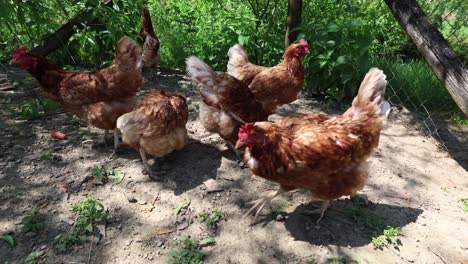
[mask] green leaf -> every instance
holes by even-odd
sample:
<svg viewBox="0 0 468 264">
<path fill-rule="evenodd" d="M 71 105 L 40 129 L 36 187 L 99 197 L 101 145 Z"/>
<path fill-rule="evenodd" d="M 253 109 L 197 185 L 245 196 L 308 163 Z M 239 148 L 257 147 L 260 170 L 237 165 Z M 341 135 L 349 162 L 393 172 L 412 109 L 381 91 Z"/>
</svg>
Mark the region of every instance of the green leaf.
<svg viewBox="0 0 468 264">
<path fill-rule="evenodd" d="M 216 243 L 215 239 L 212 237 L 208 237 L 199 241 L 199 246 L 202 247 L 212 245 Z"/>
<path fill-rule="evenodd" d="M 8 234 L 0 236 L 0 240 L 2 240 L 8 243 L 11 249 L 15 248 L 17 246 L 17 242 L 15 236 L 12 234 Z"/>
<path fill-rule="evenodd" d="M 93 225 L 94 224 L 90 223 L 85 227 L 85 231 L 86 230 L 91 233 L 93 232 Z"/>
<path fill-rule="evenodd" d="M 183 208 L 185 208 L 189 206 L 191 202 L 191 200 L 188 196 L 186 193 L 184 202 L 179 203 L 177 207 L 175 209 L 175 217 L 177 217 L 177 216 Z"/>
<path fill-rule="evenodd" d="M 345 56 L 339 56 L 336 60 L 336 65 L 334 66 L 342 65 L 340 64 L 345 64 L 347 61 Z"/>
</svg>

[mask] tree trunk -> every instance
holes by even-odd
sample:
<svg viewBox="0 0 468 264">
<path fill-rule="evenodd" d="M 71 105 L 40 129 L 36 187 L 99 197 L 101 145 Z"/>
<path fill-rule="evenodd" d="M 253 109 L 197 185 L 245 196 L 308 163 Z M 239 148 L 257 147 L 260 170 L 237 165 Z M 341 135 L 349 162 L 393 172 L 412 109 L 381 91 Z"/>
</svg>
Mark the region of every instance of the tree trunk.
<svg viewBox="0 0 468 264">
<path fill-rule="evenodd" d="M 301 25 L 302 5 L 302 0 L 288 0 L 288 11 L 287 24 L 287 28 L 285 36 L 285 47 L 287 47 L 297 39 L 299 32 L 298 30 L 293 30 L 296 28 L 300 26 Z"/>
<path fill-rule="evenodd" d="M 84 29 L 83 23 L 91 25 L 95 23 L 97 19 L 93 14 L 92 10 L 88 10 L 81 13 L 61 27 L 56 31 L 52 34 L 45 38 L 43 42 L 38 46 L 32 49 L 30 52 L 39 55 L 46 56 L 50 53 L 64 46 L 73 35 L 76 31 L 76 28 L 80 29 Z M 108 0 L 103 3 L 104 6 L 112 7 L 114 1 Z"/>
<path fill-rule="evenodd" d="M 437 29 L 432 23 L 415 0 L 384 0 L 395 17 L 417 47 L 419 51 L 430 66 L 437 77 L 447 90 L 462 112 L 468 117 L 468 70 L 460 58 L 453 52 L 448 43 Z"/>
</svg>

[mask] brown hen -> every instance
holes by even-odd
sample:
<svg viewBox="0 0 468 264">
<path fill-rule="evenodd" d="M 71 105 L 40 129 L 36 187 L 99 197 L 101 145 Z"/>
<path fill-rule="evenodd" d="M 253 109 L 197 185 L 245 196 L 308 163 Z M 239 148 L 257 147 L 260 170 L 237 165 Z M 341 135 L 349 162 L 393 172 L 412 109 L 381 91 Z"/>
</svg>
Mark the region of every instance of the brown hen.
<svg viewBox="0 0 468 264">
<path fill-rule="evenodd" d="M 160 42 L 154 31 L 149 11 L 146 6 L 143 7 L 142 14 L 143 18 L 140 33 L 141 42 L 143 49 L 142 58 L 144 67 L 155 67 L 160 65 L 160 53 L 159 55 Z"/>
<path fill-rule="evenodd" d="M 234 145 L 237 140 L 238 129 L 246 122 L 265 121 L 268 117 L 268 112 L 264 111 L 261 104 L 256 101 L 252 91 L 242 82 L 227 73 L 215 71 L 201 60 L 194 56 L 187 59 L 187 71 L 194 85 L 197 86 L 202 97 L 199 114 L 201 122 L 205 129 L 213 133 L 218 133 L 239 156 L 239 153 L 235 150 Z"/>
<path fill-rule="evenodd" d="M 167 93 L 163 91 L 157 91 L 146 95 L 144 99 L 135 111 L 125 114 L 118 118 L 117 123 L 117 127 L 121 132 L 123 136 L 123 142 L 138 150 L 144 163 L 144 166 L 150 177 L 157 179 L 149 167 L 147 160 L 146 153 L 158 157 L 164 156 L 176 150 L 180 150 L 185 146 L 187 133 L 186 126 L 188 119 L 188 108 L 186 100 L 182 95 Z"/>
<path fill-rule="evenodd" d="M 387 82 L 386 77 L 380 69 L 373 68 L 366 75 L 351 108 L 344 115 L 332 117 L 322 114 L 301 115 L 283 118 L 274 123 L 268 122 L 258 122 L 245 125 L 239 130 L 239 139 L 235 147 L 246 146 L 244 160 L 254 174 L 280 184 L 280 189 L 274 194 L 260 200 L 246 214 L 257 208 L 256 217 L 268 202 L 279 194 L 296 189 L 304 189 L 310 191 L 313 198 L 323 200 L 322 207 L 319 211 L 321 215 L 317 222 L 321 219 L 330 201 L 346 195 L 354 196 L 357 192 L 363 188 L 368 176 L 367 161 L 373 150 L 378 146 L 379 138 L 385 116 L 381 114 L 381 107 L 389 105 L 383 99 Z"/>
<path fill-rule="evenodd" d="M 272 114 L 276 108 L 284 104 L 290 103 L 296 100 L 300 93 L 304 83 L 304 68 L 300 60 L 304 56 L 309 53 L 308 44 L 304 39 L 300 39 L 299 43 L 290 45 L 286 50 L 283 56 L 283 61 L 278 65 L 269 68 L 261 66 L 255 65 L 249 62 L 247 54 L 243 48 L 237 44 L 228 51 L 229 60 L 227 68 L 227 72 L 231 75 L 247 84 L 253 93 L 257 101 L 260 102 L 265 110 Z"/>
<path fill-rule="evenodd" d="M 114 147 L 118 148 L 118 133 L 116 129 L 116 121 L 118 117 L 132 110 L 136 104 L 135 94 L 139 91 L 143 84 L 143 77 L 141 73 L 141 49 L 138 44 L 128 37 L 124 37 L 119 40 L 116 48 L 114 61 L 113 65 L 107 68 L 95 71 L 66 71 L 58 65 L 43 57 L 29 53 L 25 47 L 18 48 L 13 54 L 12 62 L 17 63 L 34 77 L 39 83 L 45 96 L 57 103 L 66 111 L 73 113 L 88 123 L 98 128 L 106 130 L 114 130 Z"/>
</svg>

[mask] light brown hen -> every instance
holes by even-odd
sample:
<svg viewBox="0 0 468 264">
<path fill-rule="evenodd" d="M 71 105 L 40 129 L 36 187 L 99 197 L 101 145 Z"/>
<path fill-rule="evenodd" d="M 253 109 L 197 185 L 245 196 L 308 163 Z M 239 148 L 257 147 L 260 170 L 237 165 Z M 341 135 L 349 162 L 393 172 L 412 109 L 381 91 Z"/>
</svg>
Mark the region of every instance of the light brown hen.
<svg viewBox="0 0 468 264">
<path fill-rule="evenodd" d="M 146 95 L 142 102 L 135 111 L 125 114 L 118 118 L 117 123 L 117 127 L 121 132 L 123 136 L 123 142 L 138 150 L 144 163 L 144 166 L 150 177 L 157 179 L 156 175 L 151 170 L 148 164 L 146 154 L 149 154 L 158 157 L 164 156 L 176 150 L 180 150 L 185 146 L 187 134 L 186 125 L 188 118 L 188 108 L 186 100 L 182 95 L 167 93 L 163 91 L 157 91 Z"/>
<path fill-rule="evenodd" d="M 303 38 L 296 44 L 291 44 L 286 50 L 283 56 L 283 61 L 279 64 L 273 67 L 268 68 L 250 63 L 246 51 L 238 44 L 230 48 L 228 52 L 229 59 L 227 68 L 227 72 L 231 75 L 247 84 L 253 93 L 257 101 L 261 103 L 264 109 L 271 114 L 281 105 L 291 103 L 297 99 L 302 89 L 304 82 L 304 68 L 300 60 L 304 56 L 309 53 L 308 43 Z"/>
<path fill-rule="evenodd" d="M 383 100 L 386 84 L 386 77 L 382 71 L 376 68 L 372 68 L 365 77 L 351 108 L 342 115 L 333 117 L 321 114 L 300 115 L 281 119 L 275 122 L 259 122 L 247 124 L 240 128 L 238 141 L 235 147 L 246 146 L 244 161 L 252 171 L 256 175 L 280 184 L 280 188 L 277 192 L 258 201 L 247 213 L 257 209 L 256 217 L 268 202 L 279 194 L 296 189 L 304 189 L 310 191 L 312 197 L 323 201 L 322 208 L 317 210 L 322 214 L 316 223 L 318 224 L 331 200 L 348 195 L 353 196 L 363 188 L 368 176 L 367 161 L 373 150 L 378 146 L 379 138 L 385 116 L 381 110 L 381 106 L 389 106 Z"/>
</svg>

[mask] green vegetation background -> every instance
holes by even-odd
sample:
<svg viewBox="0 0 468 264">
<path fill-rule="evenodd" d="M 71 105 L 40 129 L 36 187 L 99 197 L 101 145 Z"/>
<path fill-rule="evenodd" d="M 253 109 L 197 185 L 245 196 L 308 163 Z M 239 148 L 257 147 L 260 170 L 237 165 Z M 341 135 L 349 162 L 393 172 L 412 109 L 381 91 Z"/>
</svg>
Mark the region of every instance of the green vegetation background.
<svg viewBox="0 0 468 264">
<path fill-rule="evenodd" d="M 313 1 L 303 1 L 302 24 L 299 37 L 309 40 L 311 55 L 303 59 L 306 70 L 306 90 L 308 95 L 332 99 L 345 104 L 353 97 L 362 78 L 371 66 L 379 66 L 386 72 L 391 85 L 400 97 L 408 97 L 417 105 L 423 102 L 427 108 L 442 117 L 450 117 L 466 122 L 451 98 L 419 55 L 415 47 L 399 26 L 383 1 L 369 0 L 329 0 Z M 161 43 L 162 66 L 183 68 L 187 56 L 194 54 L 218 70 L 226 70 L 227 50 L 238 42 L 245 47 L 252 62 L 270 66 L 278 63 L 284 50 L 284 36 L 286 28 L 287 1 L 269 0 L 147 0 L 147 4 L 152 15 L 153 24 Z M 50 34 L 81 12 L 91 10 L 100 19 L 97 25 L 84 24 L 63 48 L 49 55 L 51 59 L 69 68 L 97 68 L 107 66 L 112 62 L 114 45 L 123 34 L 136 39 L 141 25 L 142 0 L 114 0 L 114 8 L 103 7 L 98 0 L 45 0 L 41 1 L 23 0 L 5 0 L 0 2 L 0 61 L 9 61 L 13 50 L 22 45 L 32 48 L 39 44 Z M 467 62 L 468 26 L 464 16 L 468 2 L 461 0 L 428 0 L 419 2 L 430 17 L 463 60 Z"/>
</svg>

